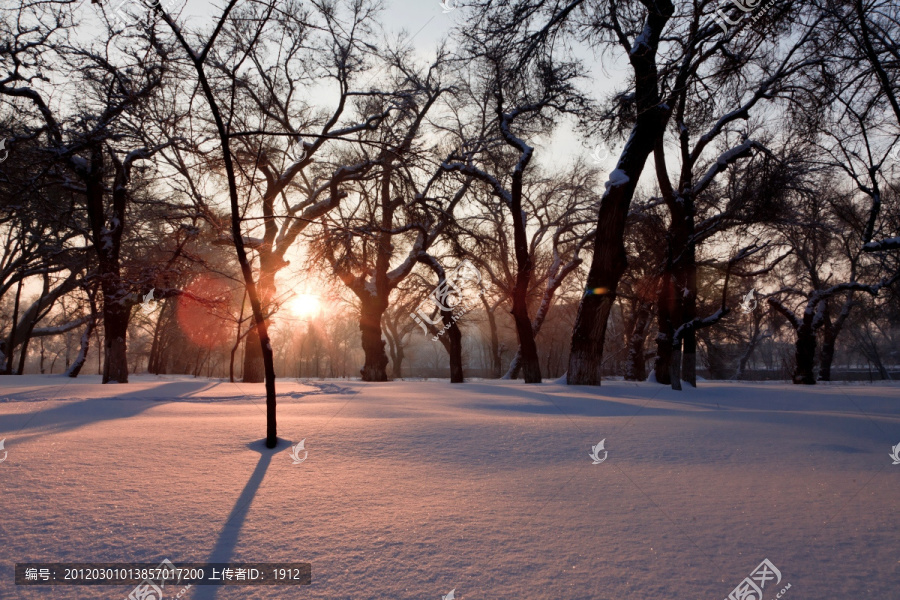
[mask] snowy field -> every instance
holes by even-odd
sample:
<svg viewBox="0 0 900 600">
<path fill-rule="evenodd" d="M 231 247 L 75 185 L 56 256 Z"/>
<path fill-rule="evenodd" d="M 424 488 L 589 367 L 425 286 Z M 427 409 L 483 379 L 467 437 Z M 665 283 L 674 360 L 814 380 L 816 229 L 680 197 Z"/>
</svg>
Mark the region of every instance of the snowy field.
<svg viewBox="0 0 900 600">
<path fill-rule="evenodd" d="M 900 465 L 892 465 L 891 448 L 900 442 L 900 387 L 888 385 L 819 385 L 703 383 L 700 389 L 677 393 L 658 385 L 609 382 L 601 388 L 571 388 L 554 383 L 474 382 L 455 386 L 439 381 L 383 383 L 279 381 L 279 448 L 268 452 L 261 443 L 265 428 L 263 386 L 175 377 L 136 377 L 128 386 L 101 386 L 97 377 L 11 376 L 0 378 L 0 435 L 8 455 L 0 465 L 0 599 L 125 599 L 132 587 L 15 587 L 12 566 L 17 562 L 303 562 L 312 563 L 311 587 L 193 587 L 182 599 L 268 599 L 439 600 L 454 588 L 456 600 L 722 600 L 766 558 L 782 572 L 781 584 L 767 583 L 763 598 L 772 600 L 787 583 L 786 600 L 900 599 Z M 308 460 L 293 465 L 290 446 L 305 438 Z M 604 438 L 608 459 L 595 465 L 588 454 Z"/>
</svg>

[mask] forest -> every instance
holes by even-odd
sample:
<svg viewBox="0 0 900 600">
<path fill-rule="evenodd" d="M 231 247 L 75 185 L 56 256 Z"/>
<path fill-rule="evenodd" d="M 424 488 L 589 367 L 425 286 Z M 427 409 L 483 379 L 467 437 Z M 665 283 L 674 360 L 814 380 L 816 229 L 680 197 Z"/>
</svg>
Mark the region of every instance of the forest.
<svg viewBox="0 0 900 600">
<path fill-rule="evenodd" d="M 102 374 L 102 382 L 125 384 L 133 374 L 183 374 L 265 384 L 273 405 L 277 378 L 360 378 L 364 383 L 413 378 L 501 378 L 594 385 L 613 377 L 689 389 L 707 379 L 816 381 L 893 379 L 900 373 L 900 6 L 892 0 L 733 1 L 609 0 L 433 0 L 434 20 L 451 20 L 446 36 L 395 29 L 380 0 L 224 0 L 188 17 L 183 2 L 4 0 L 0 12 L 0 235 L 0 372 L 11 376 L 29 373 Z"/>
</svg>

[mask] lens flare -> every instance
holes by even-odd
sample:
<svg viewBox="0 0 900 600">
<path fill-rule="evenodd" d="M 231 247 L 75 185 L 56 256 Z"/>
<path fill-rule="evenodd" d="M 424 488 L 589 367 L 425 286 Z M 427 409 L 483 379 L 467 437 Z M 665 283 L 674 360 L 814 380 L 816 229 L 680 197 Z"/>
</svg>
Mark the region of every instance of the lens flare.
<svg viewBox="0 0 900 600">
<path fill-rule="evenodd" d="M 185 289 L 185 294 L 178 298 L 177 317 L 179 326 L 192 343 L 205 348 L 213 348 L 229 342 L 234 326 L 226 317 L 230 303 L 233 299 L 232 288 L 226 280 L 205 275 L 201 275 L 193 280 Z"/>
</svg>

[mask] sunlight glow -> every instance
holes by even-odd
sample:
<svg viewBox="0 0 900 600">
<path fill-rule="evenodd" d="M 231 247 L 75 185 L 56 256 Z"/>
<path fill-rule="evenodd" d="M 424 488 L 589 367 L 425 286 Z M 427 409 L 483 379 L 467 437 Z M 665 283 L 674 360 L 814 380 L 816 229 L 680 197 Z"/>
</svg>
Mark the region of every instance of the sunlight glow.
<svg viewBox="0 0 900 600">
<path fill-rule="evenodd" d="M 317 296 L 309 294 L 300 294 L 290 301 L 289 305 L 289 309 L 292 314 L 297 317 L 306 317 L 318 313 L 321 309 L 321 304 L 320 300 Z"/>
</svg>

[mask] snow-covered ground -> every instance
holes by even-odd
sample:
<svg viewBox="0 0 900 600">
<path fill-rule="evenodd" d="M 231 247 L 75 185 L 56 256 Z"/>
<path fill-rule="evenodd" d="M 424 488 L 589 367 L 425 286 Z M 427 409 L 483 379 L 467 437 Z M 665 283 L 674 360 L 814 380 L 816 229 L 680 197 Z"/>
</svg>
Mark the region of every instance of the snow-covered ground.
<svg viewBox="0 0 900 600">
<path fill-rule="evenodd" d="M 17 562 L 295 562 L 312 562 L 313 584 L 306 587 L 194 587 L 181 598 L 439 600 L 453 589 L 457 600 L 722 600 L 766 558 L 782 572 L 781 584 L 768 583 L 763 598 L 770 600 L 789 582 L 785 600 L 895 600 L 900 597 L 900 471 L 888 455 L 900 439 L 900 387 L 889 385 L 819 385 L 703 383 L 701 389 L 676 392 L 651 383 L 610 382 L 599 388 L 572 388 L 553 383 L 530 387 L 518 382 L 471 382 L 460 386 L 437 381 L 384 383 L 279 381 L 279 435 L 285 440 L 274 452 L 263 449 L 264 399 L 262 386 L 173 377 L 137 377 L 127 386 L 103 386 L 93 377 L 0 377 L 0 436 L 9 455 L 0 465 L 0 598 L 56 599 L 125 599 L 132 587 L 15 587 L 12 566 Z M 289 445 L 305 438 L 308 460 L 293 465 Z M 604 439 L 608 460 L 593 465 L 590 448 Z"/>
</svg>

